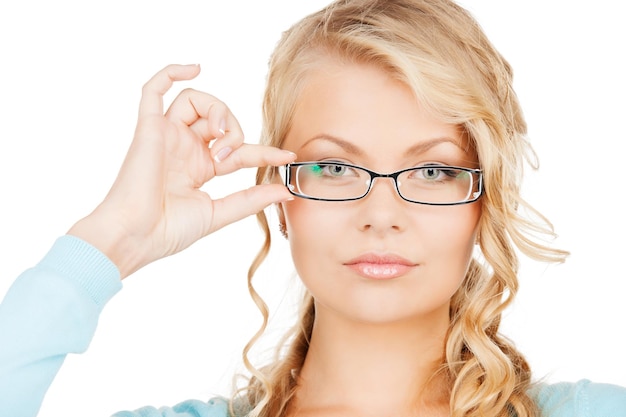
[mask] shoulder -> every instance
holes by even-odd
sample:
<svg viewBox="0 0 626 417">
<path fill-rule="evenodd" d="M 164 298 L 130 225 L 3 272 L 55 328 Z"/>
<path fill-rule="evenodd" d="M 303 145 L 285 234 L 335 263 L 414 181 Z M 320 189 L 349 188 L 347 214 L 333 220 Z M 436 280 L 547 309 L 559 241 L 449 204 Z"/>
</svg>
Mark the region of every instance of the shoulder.
<svg viewBox="0 0 626 417">
<path fill-rule="evenodd" d="M 535 399 L 543 417 L 626 417 L 626 388 L 612 384 L 594 383 L 588 380 L 581 380 L 573 383 L 565 382 L 553 384 L 539 384 L 532 389 L 531 394 Z"/>
</svg>

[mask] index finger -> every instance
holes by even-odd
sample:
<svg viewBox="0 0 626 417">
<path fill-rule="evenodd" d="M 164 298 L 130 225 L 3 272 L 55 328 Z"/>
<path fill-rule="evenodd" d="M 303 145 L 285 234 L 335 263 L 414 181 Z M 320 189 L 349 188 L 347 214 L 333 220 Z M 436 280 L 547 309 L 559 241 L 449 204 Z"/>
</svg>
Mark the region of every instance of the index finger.
<svg viewBox="0 0 626 417">
<path fill-rule="evenodd" d="M 200 68 L 199 64 L 183 65 L 172 64 L 167 66 L 157 73 L 143 86 L 139 109 L 139 117 L 155 115 L 162 116 L 164 112 L 163 99 L 164 94 L 169 90 L 175 81 L 194 79 L 200 73 Z"/>
<path fill-rule="evenodd" d="M 252 168 L 268 166 L 280 166 L 294 161 L 297 157 L 293 152 L 270 146 L 255 144 L 243 144 L 241 147 L 237 148 L 229 157 L 215 166 L 215 175 L 225 175 L 240 169 L 247 168 Z"/>
</svg>

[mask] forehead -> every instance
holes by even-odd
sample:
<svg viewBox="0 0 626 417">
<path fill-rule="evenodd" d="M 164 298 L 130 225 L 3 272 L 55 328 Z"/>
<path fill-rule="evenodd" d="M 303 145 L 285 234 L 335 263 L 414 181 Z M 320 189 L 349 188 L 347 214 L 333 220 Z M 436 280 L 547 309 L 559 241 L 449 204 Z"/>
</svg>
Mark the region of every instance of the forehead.
<svg viewBox="0 0 626 417">
<path fill-rule="evenodd" d="M 364 159 L 396 161 L 412 149 L 426 149 L 421 144 L 437 141 L 436 147 L 449 150 L 469 159 L 475 159 L 465 136 L 458 126 L 443 122 L 421 105 L 407 86 L 376 66 L 328 59 L 318 63 L 307 73 L 303 87 L 296 102 L 292 124 L 282 146 L 299 154 L 299 159 L 306 159 L 306 153 L 321 146 L 328 148 L 334 145 L 320 142 L 339 142 L 332 140 L 316 140 L 327 138 L 338 139 L 348 145 L 342 149 L 352 153 L 362 152 Z"/>
</svg>

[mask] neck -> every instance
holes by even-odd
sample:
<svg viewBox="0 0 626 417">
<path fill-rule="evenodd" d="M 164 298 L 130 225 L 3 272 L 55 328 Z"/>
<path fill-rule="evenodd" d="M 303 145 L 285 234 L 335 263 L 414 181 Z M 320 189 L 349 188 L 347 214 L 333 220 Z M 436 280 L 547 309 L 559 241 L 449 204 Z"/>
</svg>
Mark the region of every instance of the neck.
<svg viewBox="0 0 626 417">
<path fill-rule="evenodd" d="M 445 337 L 449 323 L 447 311 L 437 313 L 432 317 L 387 323 L 365 323 L 351 321 L 333 314 L 322 307 L 316 305 L 316 318 L 306 359 L 299 375 L 296 401 L 297 409 L 366 410 L 373 415 L 409 415 L 408 410 L 447 406 L 448 398 L 445 375 L 436 373 L 443 361 Z"/>
</svg>

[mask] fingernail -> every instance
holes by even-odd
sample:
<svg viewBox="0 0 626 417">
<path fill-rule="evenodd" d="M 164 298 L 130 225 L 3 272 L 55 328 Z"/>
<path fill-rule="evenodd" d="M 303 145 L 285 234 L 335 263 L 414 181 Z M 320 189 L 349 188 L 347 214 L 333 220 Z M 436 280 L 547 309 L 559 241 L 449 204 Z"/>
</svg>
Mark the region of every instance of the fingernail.
<svg viewBox="0 0 626 417">
<path fill-rule="evenodd" d="M 214 156 L 215 161 L 217 162 L 221 162 L 226 158 L 229 156 L 232 151 L 232 148 L 230 147 L 226 147 L 222 149 Z"/>
<path fill-rule="evenodd" d="M 225 120 L 222 119 L 220 122 L 220 124 L 218 130 L 221 134 L 222 138 L 225 134 L 225 130 L 226 126 Z"/>
<path fill-rule="evenodd" d="M 293 152 L 286 150 L 282 150 L 286 153 L 295 158 L 296 156 L 297 155 Z"/>
</svg>

